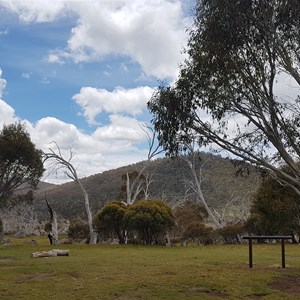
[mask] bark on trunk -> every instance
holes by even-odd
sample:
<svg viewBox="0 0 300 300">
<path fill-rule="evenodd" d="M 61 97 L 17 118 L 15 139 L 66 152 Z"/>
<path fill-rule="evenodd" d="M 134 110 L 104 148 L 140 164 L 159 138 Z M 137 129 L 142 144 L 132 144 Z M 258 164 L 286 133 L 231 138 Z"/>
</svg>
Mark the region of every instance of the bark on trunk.
<svg viewBox="0 0 300 300">
<path fill-rule="evenodd" d="M 56 213 L 52 208 L 47 199 L 46 200 L 47 205 L 50 215 L 50 217 L 51 231 L 50 231 L 48 236 L 50 241 L 50 244 L 57 245 L 58 243 L 58 230 L 57 217 Z"/>
</svg>

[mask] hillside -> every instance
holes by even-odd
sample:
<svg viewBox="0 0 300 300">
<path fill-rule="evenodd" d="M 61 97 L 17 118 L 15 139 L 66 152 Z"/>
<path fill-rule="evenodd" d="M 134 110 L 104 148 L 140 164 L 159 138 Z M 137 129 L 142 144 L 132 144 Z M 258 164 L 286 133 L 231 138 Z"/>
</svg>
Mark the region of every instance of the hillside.
<svg viewBox="0 0 300 300">
<path fill-rule="evenodd" d="M 209 154 L 201 153 L 202 174 L 204 179 L 202 183 L 203 192 L 209 204 L 214 207 L 217 208 L 233 197 L 237 197 L 241 199 L 247 197 L 256 190 L 259 180 L 259 173 L 253 168 L 248 168 L 244 175 L 237 175 L 238 169 L 232 160 Z M 169 202 L 182 199 L 185 194 L 185 180 L 190 180 L 190 175 L 189 170 L 183 160 L 179 159 L 160 158 L 151 162 L 147 168 L 146 172 L 153 174 L 153 182 L 150 187 L 150 193 L 152 198 L 162 198 Z M 34 201 L 34 205 L 37 212 L 41 218 L 48 217 L 45 201 L 45 191 L 49 201 L 58 214 L 66 218 L 78 216 L 84 217 L 84 212 L 81 193 L 77 185 L 72 182 L 59 185 L 40 185 L 39 189 L 35 192 Z M 121 178 L 124 173 L 142 169 L 142 163 L 135 164 L 108 171 L 85 178 L 81 180 L 89 195 L 93 211 L 95 212 L 102 207 L 104 203 L 116 199 L 120 193 L 122 182 Z M 244 168 L 249 165 L 243 164 Z M 193 198 L 192 194 L 189 198 Z"/>
</svg>

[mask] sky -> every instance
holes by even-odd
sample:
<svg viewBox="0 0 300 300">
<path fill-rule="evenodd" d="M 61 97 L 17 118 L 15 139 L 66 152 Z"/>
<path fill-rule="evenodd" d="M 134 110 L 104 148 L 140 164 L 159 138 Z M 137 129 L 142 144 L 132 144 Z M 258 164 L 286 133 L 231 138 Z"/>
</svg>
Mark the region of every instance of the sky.
<svg viewBox="0 0 300 300">
<path fill-rule="evenodd" d="M 183 53 L 188 37 L 187 30 L 192 24 L 194 0 L 37 0 L 0 0 L 0 131 L 3 125 L 20 121 L 25 125 L 35 146 L 44 151 L 54 147 L 53 140 L 58 144 L 64 156 L 68 157 L 71 150 L 74 155 L 72 162 L 77 169 L 79 177 L 88 176 L 146 159 L 148 150 L 147 137 L 140 124 L 150 124 L 151 116 L 147 110 L 147 103 L 160 82 L 173 82 L 178 75 L 179 65 L 185 58 Z M 69 180 L 62 174 L 51 173 L 48 168 L 42 180 L 54 183 L 62 183 Z"/>
</svg>

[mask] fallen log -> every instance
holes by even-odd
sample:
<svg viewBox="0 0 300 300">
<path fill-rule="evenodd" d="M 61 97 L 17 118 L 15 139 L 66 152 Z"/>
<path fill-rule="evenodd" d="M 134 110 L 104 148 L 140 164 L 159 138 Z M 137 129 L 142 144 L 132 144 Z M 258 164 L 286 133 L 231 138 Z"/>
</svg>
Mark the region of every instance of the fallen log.
<svg viewBox="0 0 300 300">
<path fill-rule="evenodd" d="M 55 249 L 51 250 L 54 251 L 57 255 L 58 256 L 69 256 L 69 250 Z"/>
<path fill-rule="evenodd" d="M 45 251 L 41 251 L 32 253 L 31 256 L 34 258 L 47 257 L 64 256 L 69 256 L 69 250 L 53 249 L 54 250 Z"/>
</svg>

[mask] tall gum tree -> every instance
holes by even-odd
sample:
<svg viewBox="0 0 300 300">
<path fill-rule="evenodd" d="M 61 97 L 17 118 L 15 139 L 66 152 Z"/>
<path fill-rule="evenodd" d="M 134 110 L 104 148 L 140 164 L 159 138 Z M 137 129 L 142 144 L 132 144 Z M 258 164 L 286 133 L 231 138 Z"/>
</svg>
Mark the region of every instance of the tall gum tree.
<svg viewBox="0 0 300 300">
<path fill-rule="evenodd" d="M 177 155 L 183 151 L 185 145 L 196 139 L 199 146 L 211 146 L 222 149 L 241 159 L 271 171 L 280 178 L 281 182 L 292 187 L 300 196 L 300 169 L 297 163 L 300 156 L 300 99 L 299 95 L 300 79 L 300 0 L 251 0 L 247 1 L 233 0 L 198 0 L 195 11 L 194 25 L 189 34 L 189 42 L 186 50 L 188 58 L 180 68 L 180 74 L 173 86 L 161 85 L 148 103 L 148 107 L 153 116 L 153 122 L 160 143 L 169 155 Z M 285 95 L 278 92 L 277 83 L 285 78 L 285 89 L 291 82 L 294 86 L 293 93 Z M 279 167 L 286 163 L 293 172 L 288 173 Z"/>
</svg>

